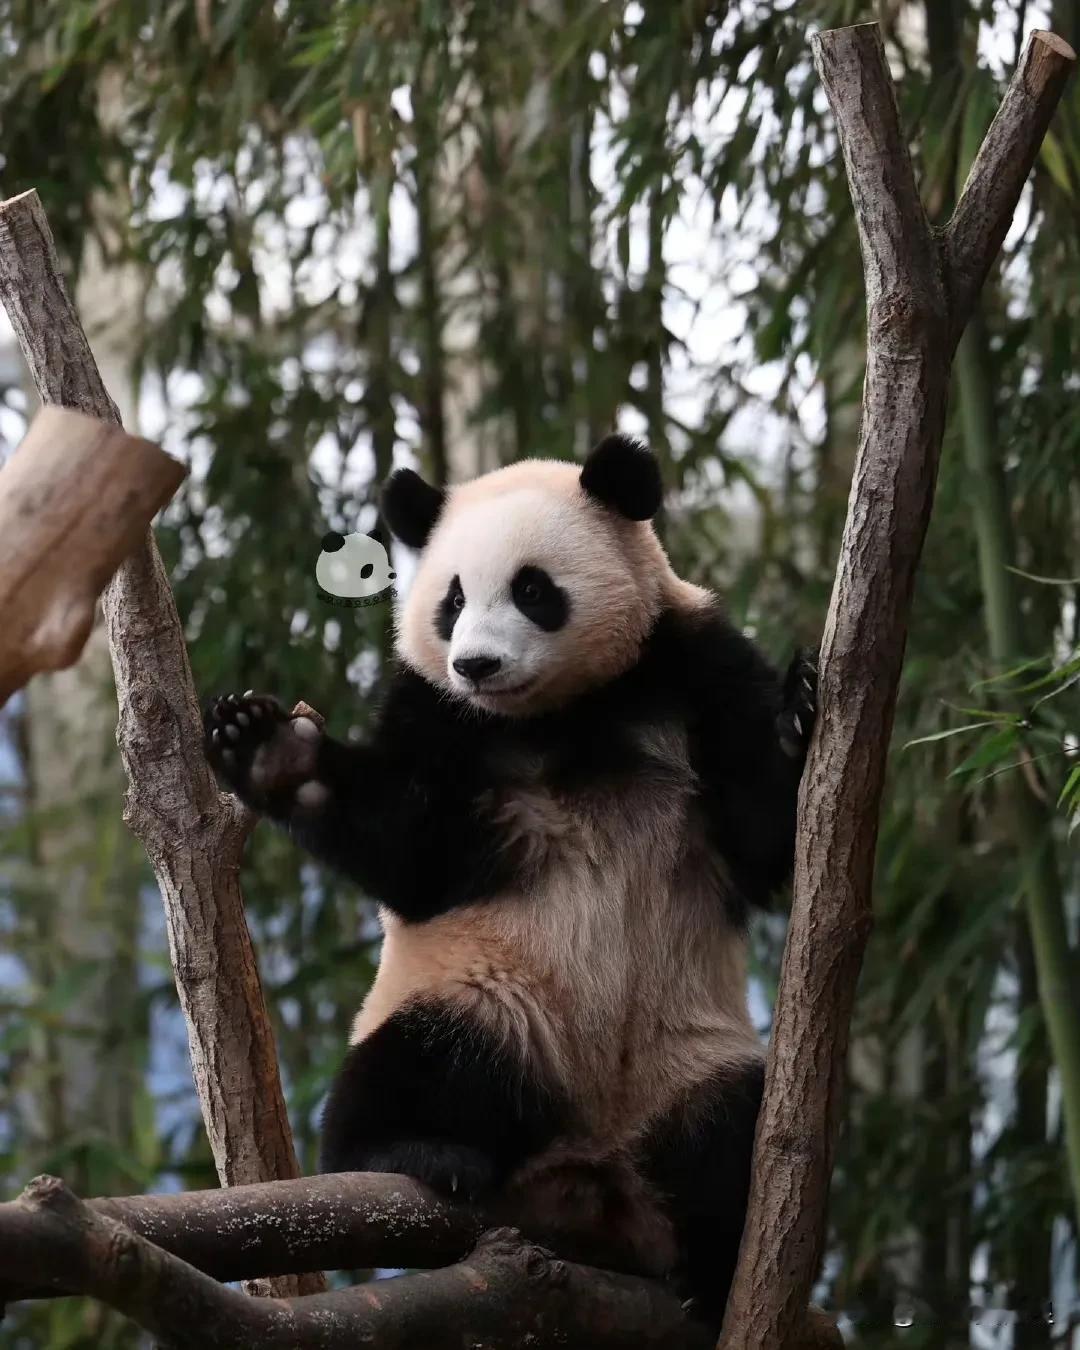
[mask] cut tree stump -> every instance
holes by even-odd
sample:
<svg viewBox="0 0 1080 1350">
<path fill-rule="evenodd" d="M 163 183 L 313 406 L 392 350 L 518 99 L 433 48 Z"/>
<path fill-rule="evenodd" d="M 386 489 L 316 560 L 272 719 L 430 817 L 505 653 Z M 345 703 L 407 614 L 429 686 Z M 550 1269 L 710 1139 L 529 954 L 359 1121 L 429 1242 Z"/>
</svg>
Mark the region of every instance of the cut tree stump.
<svg viewBox="0 0 1080 1350">
<path fill-rule="evenodd" d="M 0 473 L 0 676 L 0 706 L 36 673 L 67 668 L 77 660 L 91 631 L 98 596 L 123 561 L 138 547 L 154 515 L 170 500 L 186 474 L 184 466 L 149 441 L 125 433 L 121 428 L 73 411 L 44 406 Z"/>
</svg>

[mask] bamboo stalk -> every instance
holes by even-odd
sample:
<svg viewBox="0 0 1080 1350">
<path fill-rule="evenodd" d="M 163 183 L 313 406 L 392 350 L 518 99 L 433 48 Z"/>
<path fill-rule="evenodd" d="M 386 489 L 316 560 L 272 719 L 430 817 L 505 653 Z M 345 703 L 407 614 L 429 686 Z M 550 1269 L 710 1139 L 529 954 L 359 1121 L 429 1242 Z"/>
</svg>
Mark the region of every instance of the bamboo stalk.
<svg viewBox="0 0 1080 1350">
<path fill-rule="evenodd" d="M 1022 889 L 1034 955 L 1039 994 L 1053 1058 L 1061 1080 L 1065 1144 L 1075 1212 L 1080 1224 L 1080 1016 L 1076 1013 L 1080 978 L 1069 943 L 1067 923 L 1050 819 L 1020 776 L 1010 776 L 1002 786 L 1012 838 L 1019 856 L 1029 861 L 1022 872 Z M 1027 657 L 1015 574 L 1009 570 L 1015 551 L 994 412 L 994 391 L 986 363 L 983 326 L 978 315 L 959 343 L 956 363 L 965 456 L 968 468 L 988 642 L 992 661 L 1004 671 Z"/>
</svg>

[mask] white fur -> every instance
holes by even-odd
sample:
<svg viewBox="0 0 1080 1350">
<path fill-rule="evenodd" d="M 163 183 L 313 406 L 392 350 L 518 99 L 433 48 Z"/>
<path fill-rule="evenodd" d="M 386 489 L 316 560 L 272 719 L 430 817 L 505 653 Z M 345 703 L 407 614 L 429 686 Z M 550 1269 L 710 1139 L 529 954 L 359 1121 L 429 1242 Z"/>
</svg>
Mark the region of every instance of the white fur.
<svg viewBox="0 0 1080 1350">
<path fill-rule="evenodd" d="M 364 1040 L 403 1003 L 433 996 L 474 1016 L 527 1059 L 539 1061 L 577 1104 L 595 1137 L 630 1142 L 695 1083 L 761 1055 L 746 1004 L 745 938 L 723 919 L 726 874 L 709 848 L 692 803 L 694 782 L 681 729 L 652 726 L 641 737 L 656 766 L 646 777 L 572 806 L 560 801 L 540 785 L 489 805 L 525 849 L 535 880 L 518 892 L 451 911 L 423 924 L 405 924 L 383 911 L 385 942 L 376 980 L 353 1026 L 352 1041 Z"/>
<path fill-rule="evenodd" d="M 630 780 L 568 798 L 549 791 L 542 757 L 516 766 L 517 789 L 479 804 L 525 854 L 524 880 L 515 892 L 408 925 L 382 911 L 385 940 L 377 977 L 353 1027 L 353 1042 L 363 1041 L 403 1004 L 430 997 L 459 1008 L 550 1074 L 578 1106 L 594 1140 L 631 1142 L 695 1083 L 762 1054 L 746 1008 L 745 938 L 723 916 L 728 877 L 708 843 L 697 809 L 685 730 L 673 725 L 642 725 L 638 742 L 650 762 Z M 630 668 L 664 606 L 693 611 L 711 598 L 675 575 L 650 523 L 626 521 L 584 494 L 573 465 L 529 460 L 452 489 L 397 620 L 398 653 L 433 685 L 481 706 L 522 715 L 558 706 Z M 524 564 L 543 568 L 569 596 L 569 622 L 551 634 L 517 611 L 509 592 L 512 578 Z M 476 692 L 452 670 L 455 658 L 496 655 L 503 664 L 490 692 Z M 449 643 L 438 637 L 436 611 L 456 575 L 466 598 Z M 524 694 L 497 694 L 526 682 Z"/>
<path fill-rule="evenodd" d="M 672 602 L 686 609 L 706 602 L 707 593 L 676 578 L 649 522 L 629 522 L 584 494 L 575 465 L 547 461 L 523 461 L 449 490 L 449 499 L 422 554 L 412 587 L 397 619 L 397 647 L 403 658 L 434 684 L 485 709 L 525 715 L 561 704 L 584 689 L 608 680 L 632 664 L 662 605 Z M 569 596 L 569 622 L 553 633 L 543 631 L 515 607 L 510 592 L 511 580 L 523 565 L 542 567 Z M 453 660 L 471 656 L 498 656 L 503 668 L 477 691 L 453 670 Z M 456 575 L 466 598 L 449 643 L 438 637 L 436 611 Z"/>
</svg>

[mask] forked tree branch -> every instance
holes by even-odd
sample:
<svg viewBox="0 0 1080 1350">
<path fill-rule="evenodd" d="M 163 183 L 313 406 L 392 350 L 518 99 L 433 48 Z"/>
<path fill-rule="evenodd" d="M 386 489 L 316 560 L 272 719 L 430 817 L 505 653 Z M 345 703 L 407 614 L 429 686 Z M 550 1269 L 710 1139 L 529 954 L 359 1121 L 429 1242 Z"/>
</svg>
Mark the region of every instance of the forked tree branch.
<svg viewBox="0 0 1080 1350">
<path fill-rule="evenodd" d="M 34 1180 L 18 1200 L 0 1206 L 0 1246 L 5 1254 L 5 1276 L 20 1282 L 43 1282 L 55 1291 L 87 1293 L 129 1316 L 171 1350 L 247 1350 L 251 1347 L 319 1346 L 324 1350 L 354 1350 L 357 1345 L 377 1345 L 385 1350 L 459 1350 L 463 1346 L 548 1348 L 587 1345 L 592 1350 L 655 1347 L 659 1350 L 707 1350 L 712 1337 L 687 1318 L 678 1300 L 653 1281 L 564 1262 L 507 1229 L 488 1230 L 460 1261 L 443 1269 L 291 1300 L 246 1298 L 108 1216 L 100 1204 L 83 1204 L 54 1177 Z M 406 1211 L 424 1217 L 424 1231 L 438 1231 L 440 1215 L 455 1250 L 472 1225 L 428 1201 L 403 1178 L 382 1179 L 385 1201 L 399 1182 Z M 416 1238 L 395 1245 L 393 1213 L 383 1210 L 378 1233 L 380 1253 L 421 1254 Z M 372 1177 L 341 1178 L 343 1185 L 371 1183 Z M 243 1246 L 243 1229 L 229 1236 L 234 1250 Z M 278 1197 L 268 1213 L 274 1218 L 283 1211 Z M 267 1224 L 261 1222 L 254 1233 L 265 1239 Z M 339 1206 L 335 1220 L 349 1221 Z"/>
<path fill-rule="evenodd" d="M 842 546 L 821 651 L 818 720 L 801 789 L 794 897 L 768 1059 L 765 1096 L 757 1131 L 750 1207 L 721 1340 L 722 1350 L 779 1350 L 805 1344 L 805 1311 L 824 1245 L 826 1200 L 841 1115 L 841 1097 L 853 999 L 871 920 L 871 884 L 884 773 L 915 576 L 933 499 L 954 350 L 999 248 L 1075 57 L 1068 45 L 1052 34 L 1035 32 L 973 168 L 953 222 L 942 234 L 932 230 L 923 213 L 877 24 L 824 32 L 813 39 L 815 61 L 835 116 L 859 231 L 866 283 L 868 348 L 861 431 Z"/>
<path fill-rule="evenodd" d="M 190 1267 L 216 1280 L 252 1279 L 293 1271 L 387 1267 L 424 1269 L 463 1263 L 473 1269 L 470 1253 L 495 1220 L 463 1205 L 446 1203 L 414 1181 L 402 1176 L 354 1173 L 182 1194 L 87 1201 L 78 1207 L 83 1227 L 92 1217 L 120 1225 L 161 1252 L 140 1257 L 139 1279 L 191 1285 Z M 551 1336 L 565 1335 L 559 1344 L 596 1345 L 641 1343 L 695 1349 L 713 1339 L 683 1317 L 678 1300 L 657 1283 L 561 1263 L 587 1303 L 582 1318 L 561 1303 L 544 1307 L 541 1287 L 523 1295 L 519 1285 L 531 1269 L 554 1272 L 554 1264 L 532 1244 L 525 1244 L 532 1256 L 513 1257 L 514 1280 L 504 1286 L 509 1301 L 500 1313 L 484 1308 L 486 1334 L 479 1342 L 467 1338 L 477 1327 L 475 1298 L 446 1303 L 457 1282 L 405 1280 L 405 1293 L 385 1282 L 356 1289 L 354 1297 L 336 1296 L 338 1305 L 378 1311 L 378 1318 L 364 1324 L 379 1345 L 443 1343 L 423 1339 L 436 1316 L 444 1322 L 447 1343 L 503 1347 L 547 1343 L 536 1339 L 552 1315 Z M 81 1290 L 123 1309 L 152 1330 L 145 1304 L 121 1303 L 108 1277 L 72 1262 L 69 1244 L 55 1247 L 56 1227 L 41 1224 L 39 1211 L 75 1204 L 58 1181 L 39 1177 L 18 1200 L 0 1207 L 0 1251 L 20 1250 L 18 1265 L 6 1263 L 0 1286 L 0 1306 L 22 1299 L 57 1297 Z M 843 1350 L 832 1319 L 812 1308 L 807 1324 L 806 1350 Z M 534 1326 L 526 1334 L 511 1303 L 535 1293 Z M 249 1316 L 229 1302 L 223 1314 L 247 1329 Z M 301 1300 L 305 1320 L 326 1304 Z M 584 1292 L 582 1281 L 600 1278 L 600 1290 Z M 599 1323 L 598 1298 L 607 1310 L 608 1331 Z M 591 1319 L 596 1319 L 595 1340 L 583 1339 Z M 161 1264 L 165 1253 L 178 1260 Z"/>
<path fill-rule="evenodd" d="M 1050 31 L 1033 31 L 1001 104 L 973 164 L 945 236 L 944 276 L 949 289 L 953 344 L 958 342 L 1010 227 L 1020 197 L 1077 57 L 1069 43 Z"/>
<path fill-rule="evenodd" d="M 118 740 L 129 783 L 124 815 L 149 855 L 163 898 L 173 970 L 187 1027 L 195 1083 L 218 1174 L 223 1184 L 265 1181 L 299 1175 L 280 1081 L 275 1046 L 244 912 L 238 877 L 239 861 L 250 826 L 235 800 L 219 793 L 202 751 L 201 718 L 179 617 L 154 537 L 148 531 L 141 545 L 121 567 L 105 592 L 104 607 L 120 713 Z M 116 425 L 120 422 L 65 286 L 52 236 L 36 191 L 0 203 L 0 294 L 43 403 L 74 409 Z M 292 1292 L 295 1286 L 287 1281 L 278 1292 Z M 306 1287 L 323 1287 L 317 1276 Z"/>
</svg>

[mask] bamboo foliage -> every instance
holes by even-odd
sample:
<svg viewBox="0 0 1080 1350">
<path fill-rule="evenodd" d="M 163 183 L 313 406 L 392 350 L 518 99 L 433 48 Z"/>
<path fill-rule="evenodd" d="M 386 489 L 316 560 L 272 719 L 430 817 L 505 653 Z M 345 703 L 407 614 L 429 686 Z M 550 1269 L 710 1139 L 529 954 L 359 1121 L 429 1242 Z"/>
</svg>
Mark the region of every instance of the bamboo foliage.
<svg viewBox="0 0 1080 1350">
<path fill-rule="evenodd" d="M 857 244 L 833 128 L 808 57 L 808 35 L 864 16 L 849 0 L 727 6 L 602 4 L 516 7 L 432 0 L 101 7 L 87 0 L 0 3 L 5 195 L 39 184 L 65 266 L 74 275 L 93 189 L 112 168 L 130 177 L 135 199 L 129 248 L 151 279 L 142 362 L 150 438 L 191 444 L 194 471 L 159 538 L 188 638 L 199 696 L 258 682 L 327 712 L 337 735 L 362 728 L 386 635 L 386 614 L 327 615 L 314 592 L 313 560 L 325 529 L 371 528 L 375 426 L 396 457 L 455 472 L 512 452 L 573 454 L 614 420 L 666 436 L 666 540 L 682 571 L 714 586 L 776 656 L 821 635 L 850 472 L 864 350 Z M 908 1295 L 944 1299 L 966 1336 L 965 1303 L 1002 1299 L 1025 1312 L 1029 1344 L 1046 1344 L 1049 1263 L 1024 1257 L 1070 1208 L 1045 1027 L 1016 930 L 1026 864 L 1013 835 L 1007 785 L 1022 775 L 1053 845 L 1060 891 L 1075 914 L 1079 776 L 1067 749 L 1077 726 L 1078 430 L 1070 381 L 1079 364 L 1080 95 L 1073 82 L 1021 205 L 1018 227 L 984 293 L 986 348 L 1023 639 L 1017 661 L 991 653 L 973 520 L 979 484 L 965 457 L 959 399 L 947 424 L 937 498 L 916 590 L 885 789 L 875 884 L 875 921 L 852 1032 L 858 1068 L 832 1192 L 827 1293 L 870 1342 Z M 366 900 L 300 865 L 286 842 L 258 833 L 246 860 L 245 899 L 270 1004 L 302 1169 L 312 1166 L 316 1109 L 373 964 Z M 926 16 L 951 15 L 963 81 L 928 56 L 914 7 L 880 6 L 924 202 L 938 220 L 991 119 L 1018 52 L 1013 13 L 989 43 L 985 4 L 933 1 Z M 140 1164 L 209 1185 L 214 1176 L 184 1073 L 156 1034 Z M 37 901 L 19 830 L 0 835 L 11 921 L 0 911 L 0 944 L 17 953 Z M 783 937 L 782 911 L 755 929 L 756 1010 L 772 1004 Z M 156 1026 L 172 1027 L 161 930 L 149 930 L 139 955 Z M 14 988 L 21 1024 L 42 1029 L 64 1015 L 64 989 Z M 95 72 L 112 63 L 125 74 L 121 134 L 97 122 Z M 514 126 L 534 87 L 554 80 L 545 134 L 531 139 Z M 388 191 L 391 307 L 378 261 L 370 194 Z M 22 1177 L 59 1164 L 20 1153 L 18 1131 L 5 1171 Z M 26 1311 L 36 1333 L 82 1314 L 59 1305 Z M 647 286 L 650 206 L 665 238 Z M 546 280 L 524 292 L 507 282 L 527 261 Z M 356 131 L 389 178 L 377 184 L 360 156 Z M 1018 1109 L 1005 1050 L 1026 1065 Z M 24 1048 L 0 1038 L 0 1079 Z M 973 1252 L 986 1256 L 985 1281 L 967 1287 Z M 1074 23 L 1072 0 L 1062 0 L 1053 23 Z"/>
</svg>

